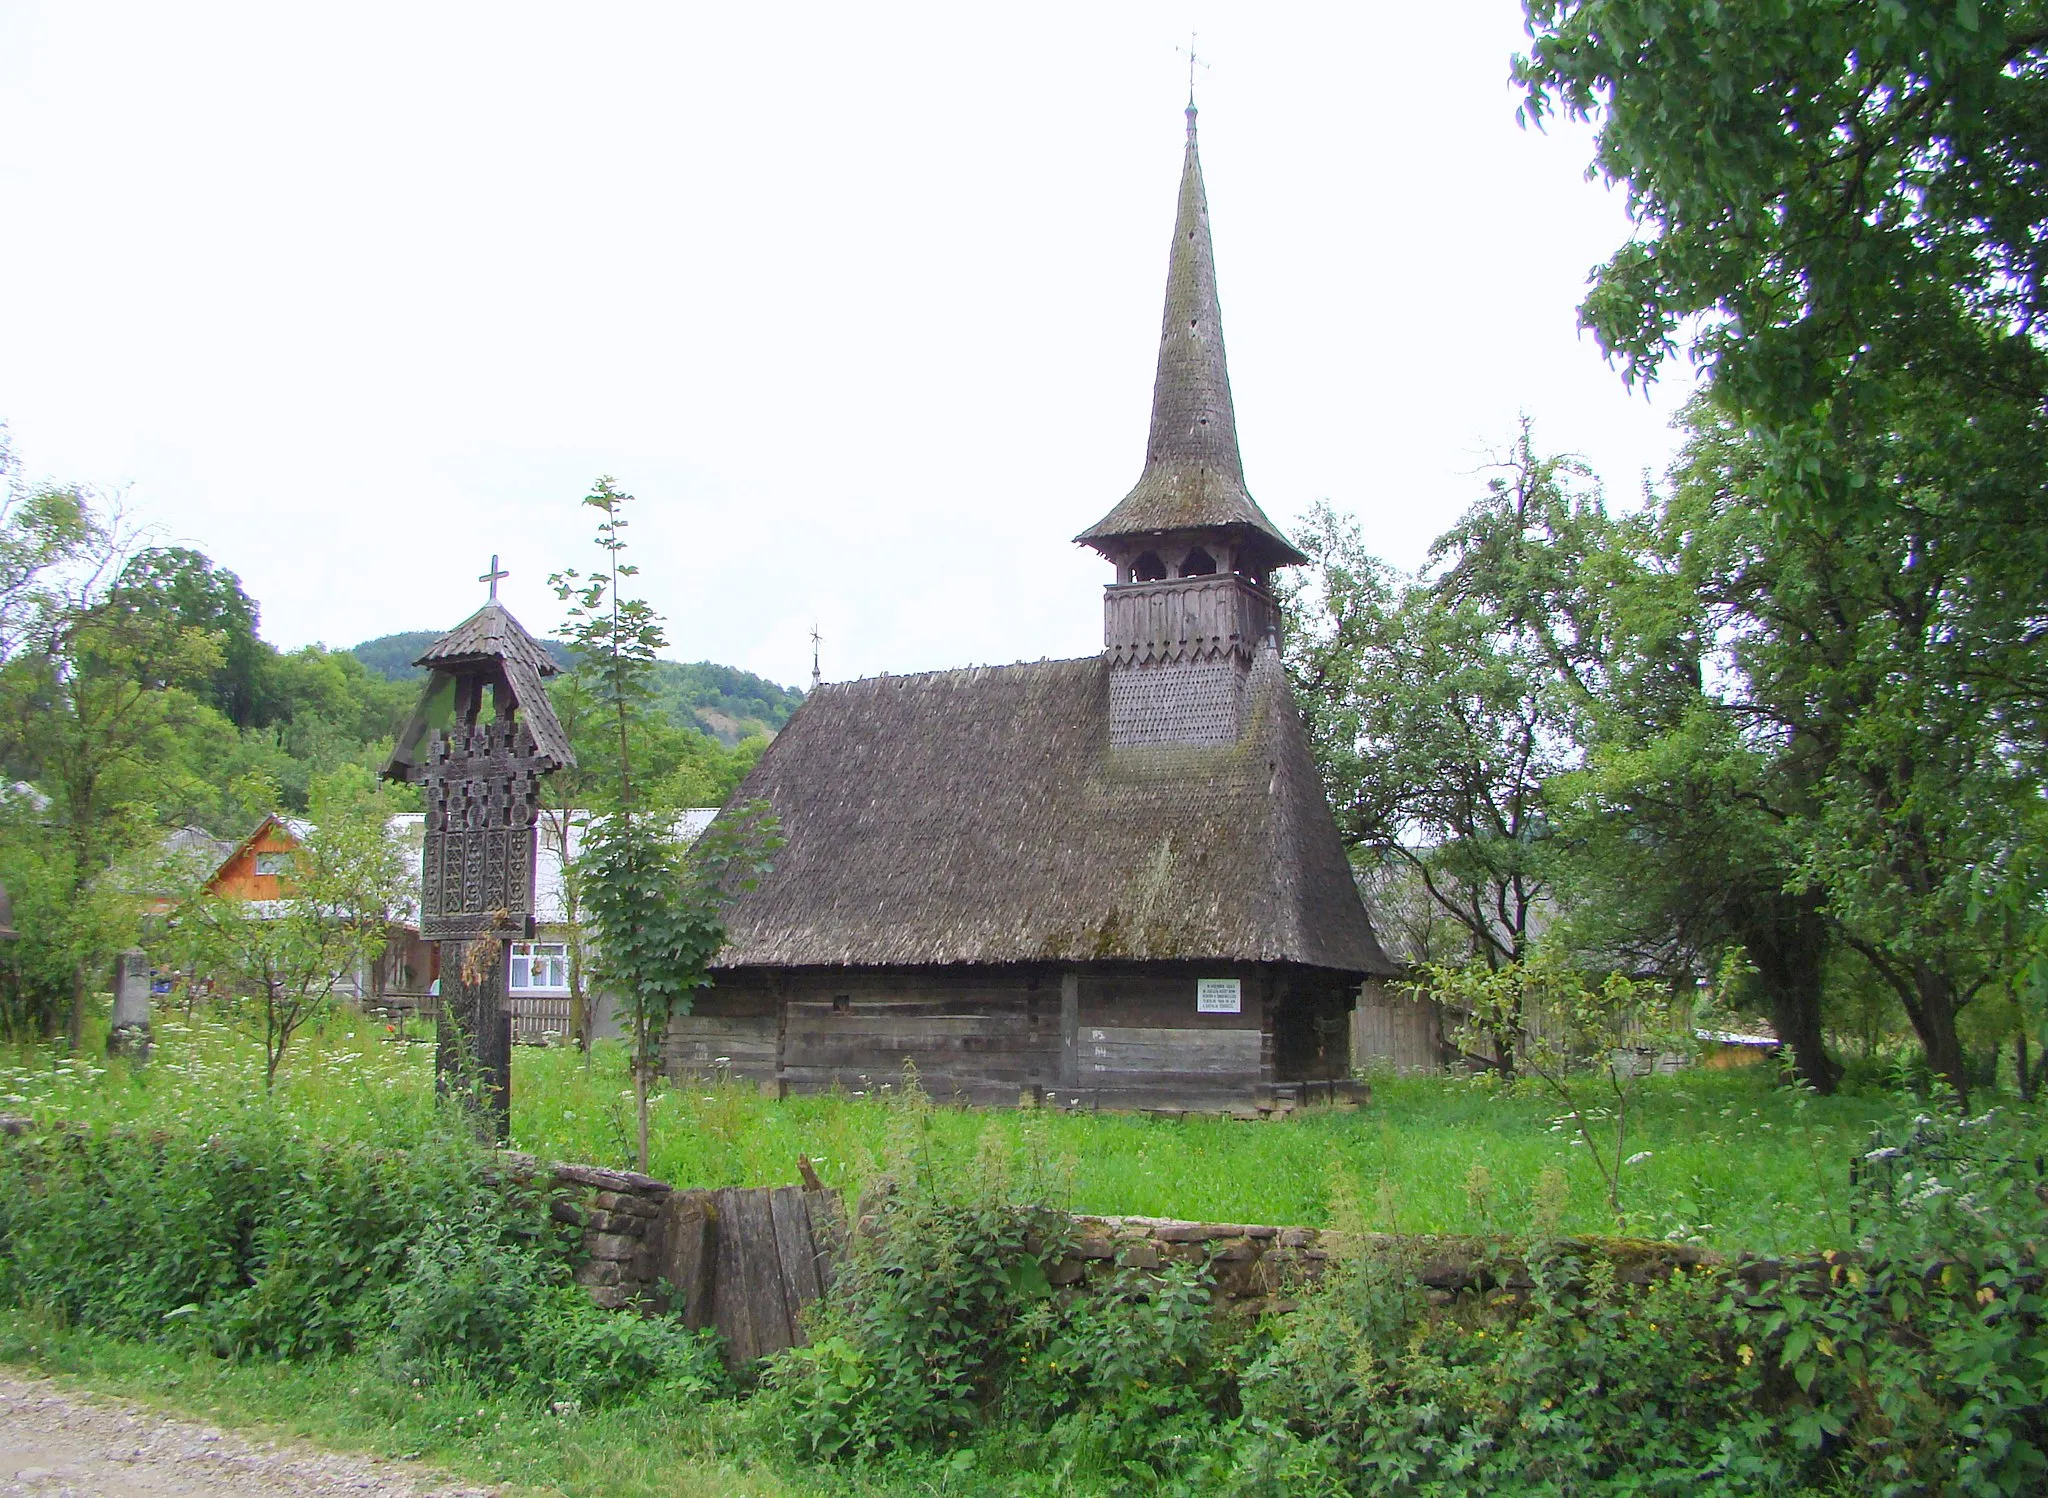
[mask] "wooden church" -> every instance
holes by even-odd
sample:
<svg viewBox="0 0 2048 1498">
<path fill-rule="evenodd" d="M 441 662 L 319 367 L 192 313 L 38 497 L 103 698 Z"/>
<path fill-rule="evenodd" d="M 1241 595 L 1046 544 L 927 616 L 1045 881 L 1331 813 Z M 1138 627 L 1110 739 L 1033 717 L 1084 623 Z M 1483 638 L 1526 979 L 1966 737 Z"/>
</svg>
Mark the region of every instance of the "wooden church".
<svg viewBox="0 0 2048 1498">
<path fill-rule="evenodd" d="M 1363 980 L 1392 973 L 1351 876 L 1281 663 L 1272 571 L 1305 562 L 1245 489 L 1225 360 L 1207 208 L 1190 106 L 1146 461 L 1134 490 L 1077 539 L 1110 561 L 1100 656 L 824 685 L 811 693 L 735 795 L 772 802 L 788 840 L 769 877 L 735 906 L 714 983 L 669 1033 L 668 1064 L 677 1075 L 725 1070 L 784 1091 L 876 1091 L 914 1061 L 925 1089 L 939 1099 L 1115 1107 L 1243 1108 L 1330 1090 L 1349 1076 L 1349 1016 Z"/>
</svg>

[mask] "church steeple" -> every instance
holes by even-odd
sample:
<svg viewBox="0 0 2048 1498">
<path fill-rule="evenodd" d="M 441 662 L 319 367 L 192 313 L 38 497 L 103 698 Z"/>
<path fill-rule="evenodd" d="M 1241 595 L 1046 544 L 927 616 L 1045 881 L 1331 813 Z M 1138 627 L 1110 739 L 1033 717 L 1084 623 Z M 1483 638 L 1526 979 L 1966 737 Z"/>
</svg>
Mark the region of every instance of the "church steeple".
<svg viewBox="0 0 2048 1498">
<path fill-rule="evenodd" d="M 1137 485 L 1106 517 L 1075 539 L 1105 554 L 1116 566 L 1116 579 L 1105 588 L 1104 654 L 1110 670 L 1110 747 L 1149 745 L 1224 745 L 1238 742 L 1245 730 L 1246 690 L 1255 657 L 1277 644 L 1281 616 L 1266 583 L 1271 568 L 1307 561 L 1262 512 L 1245 487 L 1222 336 L 1213 251 L 1191 101 L 1145 463 Z"/>
<path fill-rule="evenodd" d="M 1205 531 L 1203 551 L 1212 555 L 1217 541 L 1233 553 L 1237 569 L 1261 578 L 1270 567 L 1306 561 L 1262 512 L 1245 487 L 1221 326 L 1213 247 L 1196 133 L 1196 110 L 1191 102 L 1186 111 L 1187 137 L 1170 258 L 1150 429 L 1143 472 L 1134 488 L 1105 518 L 1075 538 L 1119 562 L 1121 575 L 1130 559 L 1157 549 L 1144 543 L 1168 541 L 1173 532 Z M 1161 565 L 1175 571 L 1174 559 L 1161 557 Z"/>
</svg>

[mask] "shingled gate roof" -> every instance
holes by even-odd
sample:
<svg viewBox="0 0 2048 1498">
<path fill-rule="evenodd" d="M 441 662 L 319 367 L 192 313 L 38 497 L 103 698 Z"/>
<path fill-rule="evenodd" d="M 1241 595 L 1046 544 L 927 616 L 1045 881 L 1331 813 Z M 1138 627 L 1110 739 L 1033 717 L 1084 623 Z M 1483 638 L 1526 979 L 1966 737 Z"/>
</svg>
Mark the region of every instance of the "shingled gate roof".
<svg viewBox="0 0 2048 1498">
<path fill-rule="evenodd" d="M 413 663 L 416 667 L 448 669 L 489 660 L 519 661 L 537 677 L 544 678 L 559 674 L 559 666 L 503 606 L 493 599 L 456 627 L 432 642 Z"/>
<path fill-rule="evenodd" d="M 1274 562 L 1300 564 L 1307 560 L 1265 515 L 1245 487 L 1221 326 L 1212 240 L 1191 104 L 1187 111 L 1188 132 L 1169 270 L 1145 467 L 1135 487 L 1108 515 L 1074 539 L 1090 546 L 1118 538 L 1192 528 L 1231 526 L 1257 533 Z"/>
<path fill-rule="evenodd" d="M 429 730 L 428 708 L 449 681 L 467 671 L 493 666 L 501 671 L 518 705 L 518 711 L 540 754 L 561 768 L 577 763 L 566 734 L 555 715 L 542 684 L 544 678 L 559 674 L 560 668 L 548 653 L 494 597 L 466 620 L 431 643 L 412 664 L 429 669 L 429 677 L 411 717 L 398 736 L 393 753 L 381 773 L 390 778 L 405 778 Z"/>
<path fill-rule="evenodd" d="M 1261 650 L 1248 683 L 1248 729 L 1232 747 L 1108 747 L 1109 666 L 1099 657 L 827 684 L 809 694 L 730 803 L 766 798 L 778 813 L 787 842 L 761 886 L 735 903 L 719 965 L 905 965 L 1118 960 L 1288 961 L 1367 975 L 1395 971 L 1375 939 L 1336 833 L 1276 651 Z"/>
</svg>

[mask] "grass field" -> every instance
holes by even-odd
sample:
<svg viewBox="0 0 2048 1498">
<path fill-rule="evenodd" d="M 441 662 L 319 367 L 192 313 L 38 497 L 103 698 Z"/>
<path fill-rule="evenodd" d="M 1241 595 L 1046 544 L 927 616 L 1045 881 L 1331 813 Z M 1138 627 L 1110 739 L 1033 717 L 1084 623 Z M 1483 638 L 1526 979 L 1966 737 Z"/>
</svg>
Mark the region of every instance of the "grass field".
<svg viewBox="0 0 2048 1498">
<path fill-rule="evenodd" d="M 1357 1109 L 1316 1109 L 1264 1124 L 1040 1111 L 977 1112 L 911 1103 L 897 1083 L 866 1096 L 766 1100 L 745 1086 L 662 1088 L 653 1106 L 654 1172 L 683 1185 L 788 1183 L 804 1153 L 832 1183 L 857 1190 L 919 1135 L 924 1149 L 991 1168 L 1023 1160 L 1075 1210 L 1323 1225 L 1340 1197 L 1383 1230 L 1528 1233 L 1541 1176 L 1569 1184 L 1560 1227 L 1596 1234 L 1615 1230 L 1597 1174 L 1548 1099 L 1470 1079 L 1382 1079 Z M 220 1357 L 205 1339 L 124 1340 L 21 1305 L 0 1310 L 0 1362 L 264 1434 L 423 1460 L 522 1494 L 815 1496 L 1096 1495 L 1134 1490 L 1129 1473 L 1014 1418 L 993 1418 L 960 1445 L 902 1451 L 874 1466 L 804 1466 L 791 1456 L 771 1398 L 640 1397 L 588 1411 L 506 1385 L 476 1386 L 464 1364 L 423 1379 L 389 1366 L 373 1338 L 344 1355 L 288 1360 Z M 164 1017 L 145 1069 L 33 1047 L 0 1056 L 0 1113 L 91 1124 L 201 1131 L 232 1125 L 404 1147 L 437 1126 L 430 1048 L 339 1012 L 294 1047 L 273 1094 L 265 1094 L 261 1048 L 243 1028 L 219 1019 Z M 1871 1092 L 1816 1099 L 1752 1072 L 1700 1072 L 1645 1081 L 1628 1147 L 1639 1157 L 1627 1172 L 1628 1231 L 1693 1240 L 1726 1252 L 1781 1252 L 1849 1244 L 1848 1162 L 1866 1147 L 1873 1124 L 1919 1106 L 1911 1096 Z M 633 1104 L 620 1048 L 601 1045 L 594 1055 L 524 1048 L 516 1054 L 514 1144 L 544 1157 L 630 1165 Z"/>
<path fill-rule="evenodd" d="M 1560 1225 L 1568 1231 L 1613 1231 L 1597 1175 L 1550 1100 L 1523 1088 L 1509 1093 L 1481 1079 L 1378 1079 L 1370 1103 L 1355 1110 L 1309 1109 L 1282 1123 L 1078 1113 L 933 1110 L 926 1125 L 938 1149 L 1048 1163 L 1074 1211 L 1322 1226 L 1339 1183 L 1363 1205 L 1371 1226 L 1399 1232 L 1528 1232 L 1538 1176 L 1557 1165 L 1570 1187 Z M 1877 1120 L 1910 1104 L 1889 1094 L 1811 1098 L 1754 1071 L 1695 1073 L 1646 1081 L 1630 1136 L 1625 1204 L 1632 1233 L 1690 1239 L 1724 1251 L 1782 1252 L 1846 1242 L 1847 1166 Z M 393 1041 L 382 1026 L 339 1012 L 293 1047 L 273 1099 L 263 1097 L 261 1050 L 241 1028 L 217 1019 L 162 1020 L 150 1066 L 72 1059 L 44 1047 L 18 1051 L 0 1071 L 0 1112 L 152 1126 L 206 1126 L 236 1109 L 275 1109 L 277 1127 L 402 1144 L 420 1136 L 433 1118 L 430 1046 Z M 791 1183 L 801 1152 L 830 1183 L 856 1189 L 883 1167 L 902 1112 L 885 1086 L 870 1096 L 764 1100 L 749 1086 L 664 1087 L 653 1102 L 653 1173 L 691 1187 Z M 622 1049 L 602 1044 L 588 1060 L 571 1050 L 519 1049 L 514 1069 L 514 1145 L 545 1157 L 630 1165 L 633 1111 Z"/>
</svg>

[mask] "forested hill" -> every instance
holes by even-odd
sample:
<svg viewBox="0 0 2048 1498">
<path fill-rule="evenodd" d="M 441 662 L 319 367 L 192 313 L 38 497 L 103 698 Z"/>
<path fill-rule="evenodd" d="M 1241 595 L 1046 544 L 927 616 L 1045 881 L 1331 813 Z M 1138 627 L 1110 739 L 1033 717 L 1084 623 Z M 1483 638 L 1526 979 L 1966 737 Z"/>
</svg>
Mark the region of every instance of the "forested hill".
<svg viewBox="0 0 2048 1498">
<path fill-rule="evenodd" d="M 800 690 L 779 685 L 742 670 L 708 662 L 687 663 L 659 661 L 654 684 L 656 703 L 678 724 L 698 728 L 730 746 L 751 735 L 778 731 L 804 696 Z M 359 643 L 349 653 L 387 680 L 413 679 L 423 673 L 411 663 L 440 632 L 410 630 Z M 571 663 L 567 644 L 551 639 L 540 642 L 566 669 Z"/>
</svg>

